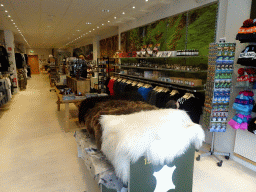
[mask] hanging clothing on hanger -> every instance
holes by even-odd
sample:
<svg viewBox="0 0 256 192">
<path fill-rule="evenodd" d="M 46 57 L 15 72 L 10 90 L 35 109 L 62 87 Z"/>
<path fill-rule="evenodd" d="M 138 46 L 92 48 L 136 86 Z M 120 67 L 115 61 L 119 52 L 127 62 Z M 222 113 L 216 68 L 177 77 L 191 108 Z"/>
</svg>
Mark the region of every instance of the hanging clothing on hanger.
<svg viewBox="0 0 256 192">
<path fill-rule="evenodd" d="M 177 108 L 183 110 L 185 110 L 188 114 L 193 122 L 199 124 L 201 113 L 202 115 L 202 108 L 201 101 L 191 93 L 187 93 L 189 94 L 186 94 L 182 97 L 177 100 Z"/>
</svg>

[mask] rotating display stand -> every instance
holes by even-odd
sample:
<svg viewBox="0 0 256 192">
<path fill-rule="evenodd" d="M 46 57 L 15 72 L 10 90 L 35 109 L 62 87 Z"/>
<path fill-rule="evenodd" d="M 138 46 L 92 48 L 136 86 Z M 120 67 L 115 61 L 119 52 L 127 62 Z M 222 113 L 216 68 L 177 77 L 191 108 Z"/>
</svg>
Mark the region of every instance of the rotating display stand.
<svg viewBox="0 0 256 192">
<path fill-rule="evenodd" d="M 206 89 L 206 97 L 204 106 L 203 123 L 203 128 L 208 128 L 211 133 L 212 131 L 212 136 L 211 149 L 204 154 L 200 155 L 195 160 L 200 161 L 201 157 L 210 156 L 214 156 L 218 161 L 217 166 L 221 167 L 223 163 L 217 156 L 224 156 L 228 160 L 230 157 L 230 153 L 225 153 L 215 152 L 214 150 L 215 132 L 226 132 L 227 123 L 229 107 L 230 95 L 234 61 L 235 55 L 235 43 L 212 43 L 209 48 L 208 71 Z"/>
</svg>

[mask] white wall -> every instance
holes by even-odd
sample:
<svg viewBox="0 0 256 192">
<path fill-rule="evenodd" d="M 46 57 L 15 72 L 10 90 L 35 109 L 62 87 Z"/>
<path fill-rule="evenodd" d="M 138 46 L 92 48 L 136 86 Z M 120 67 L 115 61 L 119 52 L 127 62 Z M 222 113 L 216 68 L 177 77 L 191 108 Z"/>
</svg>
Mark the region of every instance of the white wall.
<svg viewBox="0 0 256 192">
<path fill-rule="evenodd" d="M 227 9 L 226 16 L 226 21 L 222 21 L 220 18 L 219 21 L 225 23 L 224 34 L 226 38 L 226 42 L 236 43 L 236 51 L 235 62 L 236 62 L 239 55 L 246 45 L 244 44 L 239 43 L 241 42 L 235 40 L 238 30 L 242 25 L 244 20 L 250 18 L 250 14 L 251 4 L 252 0 L 220 0 L 220 5 L 224 5 L 221 9 Z M 226 133 L 217 133 L 215 139 L 215 149 L 222 152 L 228 152 L 233 153 L 235 144 L 236 131 L 234 130 L 228 125 Z M 229 115 L 229 119 L 233 117 L 235 115 L 235 111 L 232 108 L 233 103 L 240 90 L 235 88 L 233 88 L 233 91 L 231 95 L 229 109 L 230 107 Z M 236 81 L 237 73 L 238 68 L 240 68 L 239 65 L 235 64 L 234 67 L 233 82 L 233 87 Z M 218 29 L 222 34 L 223 32 L 223 27 L 222 29 Z"/>
<path fill-rule="evenodd" d="M 28 56 L 29 55 L 38 55 L 39 63 L 39 67 L 41 68 L 44 63 L 45 62 L 40 62 L 40 60 L 46 60 L 47 63 L 47 60 L 50 54 L 52 54 L 52 49 L 48 48 L 50 49 L 38 48 L 31 48 L 26 50 Z M 31 51 L 34 51 L 32 54 Z"/>
</svg>

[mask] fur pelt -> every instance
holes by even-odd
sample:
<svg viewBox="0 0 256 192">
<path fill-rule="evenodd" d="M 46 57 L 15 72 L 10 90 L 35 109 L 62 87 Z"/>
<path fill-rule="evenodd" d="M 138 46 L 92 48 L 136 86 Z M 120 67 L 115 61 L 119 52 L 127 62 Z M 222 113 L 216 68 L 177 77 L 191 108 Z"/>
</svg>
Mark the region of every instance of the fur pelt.
<svg viewBox="0 0 256 192">
<path fill-rule="evenodd" d="M 153 165 L 168 163 L 172 162 L 175 157 L 178 157 L 185 153 L 191 144 L 194 144 L 197 149 L 200 148 L 205 137 L 204 132 L 200 125 L 193 123 L 185 111 L 174 109 L 160 109 L 162 110 L 143 111 L 127 115 L 102 115 L 99 121 L 103 129 L 102 136 L 102 147 L 101 149 L 114 166 L 117 176 L 121 178 L 124 183 L 128 182 L 129 178 L 129 172 L 130 162 L 135 163 L 140 157 L 145 156 Z"/>
<path fill-rule="evenodd" d="M 82 102 L 80 106 L 79 115 L 79 121 L 84 123 L 86 128 L 91 135 L 94 136 L 96 143 L 98 149 L 101 150 L 102 137 L 102 133 L 101 124 L 99 124 L 99 119 L 101 115 L 119 115 L 130 114 L 141 111 L 154 110 L 158 108 L 144 102 L 138 101 L 116 100 L 115 99 L 106 97 L 107 98 L 90 98 Z"/>
</svg>

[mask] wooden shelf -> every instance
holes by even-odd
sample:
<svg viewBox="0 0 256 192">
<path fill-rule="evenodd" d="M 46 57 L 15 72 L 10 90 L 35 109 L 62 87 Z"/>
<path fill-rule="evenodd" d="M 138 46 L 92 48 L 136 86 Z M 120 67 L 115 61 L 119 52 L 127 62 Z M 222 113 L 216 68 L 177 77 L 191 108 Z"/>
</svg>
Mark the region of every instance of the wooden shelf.
<svg viewBox="0 0 256 192">
<path fill-rule="evenodd" d="M 207 73 L 207 70 L 194 71 L 180 70 L 171 69 L 163 68 L 157 68 L 143 67 L 129 66 L 123 66 L 123 65 L 120 67 L 130 68 L 145 69 L 155 70 L 164 71 L 169 71 L 180 72 L 195 73 L 202 73 L 200 72 L 204 73 Z"/>
<path fill-rule="evenodd" d="M 142 59 L 157 59 L 161 58 L 165 59 L 170 58 L 184 58 L 199 57 L 204 57 L 202 56 L 198 55 L 200 56 L 181 56 L 167 57 L 128 57 L 114 58 L 115 59 L 125 59 L 129 58 Z"/>
</svg>

